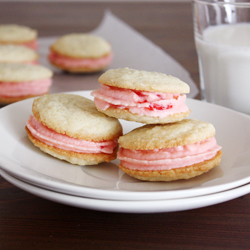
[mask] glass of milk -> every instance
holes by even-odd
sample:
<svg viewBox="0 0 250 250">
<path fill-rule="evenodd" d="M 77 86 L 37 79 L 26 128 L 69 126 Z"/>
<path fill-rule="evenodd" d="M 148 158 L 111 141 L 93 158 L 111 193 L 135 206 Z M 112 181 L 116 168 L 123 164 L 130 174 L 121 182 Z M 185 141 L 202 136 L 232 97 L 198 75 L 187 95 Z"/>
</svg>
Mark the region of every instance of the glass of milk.
<svg viewBox="0 0 250 250">
<path fill-rule="evenodd" d="M 250 114 L 250 1 L 217 0 L 193 0 L 193 8 L 195 43 L 199 62 L 200 80 L 201 94 L 203 100 L 225 106 L 238 111 Z"/>
</svg>

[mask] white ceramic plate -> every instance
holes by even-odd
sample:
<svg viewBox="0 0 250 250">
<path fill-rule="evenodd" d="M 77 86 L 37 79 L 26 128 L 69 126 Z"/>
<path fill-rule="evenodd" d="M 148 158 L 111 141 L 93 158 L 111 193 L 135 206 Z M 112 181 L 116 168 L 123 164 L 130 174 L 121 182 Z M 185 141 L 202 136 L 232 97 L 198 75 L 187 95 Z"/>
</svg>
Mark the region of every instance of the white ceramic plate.
<svg viewBox="0 0 250 250">
<path fill-rule="evenodd" d="M 200 208 L 220 203 L 234 199 L 249 193 L 250 191 L 250 184 L 244 185 L 236 188 L 221 192 L 204 196 L 195 197 L 178 199 L 157 200 L 153 201 L 120 201 L 96 199 L 87 198 L 69 195 L 55 192 L 34 186 L 30 184 L 24 182 L 10 175 L 5 172 L 0 170 L 0 173 L 3 177 L 5 179 L 14 185 L 28 192 L 40 197 L 56 202 L 64 204 L 81 208 L 110 212 L 135 213 L 149 213 L 170 212 L 174 212 Z"/>
<path fill-rule="evenodd" d="M 0 110 L 0 167 L 16 177 L 28 183 L 58 192 L 85 197 L 115 200 L 152 200 L 169 199 L 191 197 L 209 194 L 222 191 L 240 186 L 250 182 L 250 117 L 219 106 L 195 100 L 189 99 L 186 102 L 192 111 L 191 118 L 195 118 L 213 123 L 217 132 L 216 136 L 218 144 L 222 146 L 223 156 L 221 165 L 207 173 L 187 181 L 185 180 L 167 183 L 163 182 L 143 182 L 130 177 L 119 170 L 117 166 L 119 161 L 116 160 L 110 163 L 105 163 L 94 166 L 76 166 L 52 157 L 42 152 L 29 141 L 24 128 L 26 121 L 31 113 L 31 108 L 33 99 L 28 99 L 8 106 Z M 134 122 L 121 121 L 125 133 L 142 124 L 134 123 Z M 90 91 L 72 92 L 77 94 L 90 98 Z"/>
</svg>

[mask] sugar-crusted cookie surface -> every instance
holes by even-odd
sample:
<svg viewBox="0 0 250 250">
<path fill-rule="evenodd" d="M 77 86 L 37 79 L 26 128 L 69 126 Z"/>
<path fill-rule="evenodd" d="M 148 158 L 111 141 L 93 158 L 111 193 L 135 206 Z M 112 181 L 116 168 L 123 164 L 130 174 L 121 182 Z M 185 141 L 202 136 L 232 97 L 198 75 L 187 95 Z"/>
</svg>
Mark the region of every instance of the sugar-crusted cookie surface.
<svg viewBox="0 0 250 250">
<path fill-rule="evenodd" d="M 40 65 L 16 64 L 18 63 L 0 63 L 0 81 L 5 82 L 22 82 L 38 80 L 43 79 L 51 78 L 53 74 L 53 72 L 49 69 Z"/>
<path fill-rule="evenodd" d="M 52 95 L 45 95 L 34 100 L 32 110 L 35 117 L 44 125 L 54 130 L 59 133 L 67 135 L 71 137 L 85 140 L 96 141 L 113 140 L 122 134 L 122 129 L 121 125 L 117 119 L 109 117 L 99 112 L 96 108 L 93 101 L 78 95 L 68 94 L 54 94 Z"/>
<path fill-rule="evenodd" d="M 151 181 L 173 181 L 181 179 L 189 179 L 200 175 L 207 172 L 220 164 L 222 156 L 222 154 L 221 149 L 213 158 L 193 165 L 169 170 L 151 171 L 146 171 L 129 169 L 124 167 L 120 164 L 119 167 L 121 170 L 131 176 L 140 180 Z"/>
<path fill-rule="evenodd" d="M 0 42 L 3 43 L 21 43 L 30 41 L 36 39 L 37 35 L 37 31 L 29 27 L 13 24 L 6 24 L 4 25 L 0 25 Z"/>
<path fill-rule="evenodd" d="M 150 72 L 142 70 L 138 70 L 127 68 L 120 68 L 118 69 L 111 69 L 107 71 L 99 77 L 98 81 L 102 84 L 121 88 L 125 88 L 134 90 L 151 91 L 155 92 L 176 93 L 189 93 L 190 89 L 188 85 L 184 82 L 177 78 L 163 73 L 154 72 Z"/>
<path fill-rule="evenodd" d="M 56 52 L 62 55 L 74 58 L 97 58 L 102 57 L 109 54 L 111 51 L 111 45 L 104 39 L 98 36 L 93 35 L 89 34 L 79 33 L 81 34 L 71 34 L 65 35 L 59 38 L 51 47 L 52 51 Z"/>
<path fill-rule="evenodd" d="M 16 63 L 29 62 L 38 59 L 38 54 L 33 50 L 29 48 L 24 46 L 18 45 L 4 44 L 6 45 L 0 45 L 0 62 L 7 62 L 12 63 L 10 62 Z"/>
<path fill-rule="evenodd" d="M 121 147 L 128 149 L 143 150 L 149 150 L 167 148 L 182 146 L 194 143 L 213 137 L 215 134 L 215 130 L 214 126 L 210 123 L 205 122 L 197 120 L 189 119 L 185 119 L 179 122 L 160 125 L 147 125 L 137 128 L 130 132 L 125 135 L 121 136 L 118 141 Z"/>
</svg>

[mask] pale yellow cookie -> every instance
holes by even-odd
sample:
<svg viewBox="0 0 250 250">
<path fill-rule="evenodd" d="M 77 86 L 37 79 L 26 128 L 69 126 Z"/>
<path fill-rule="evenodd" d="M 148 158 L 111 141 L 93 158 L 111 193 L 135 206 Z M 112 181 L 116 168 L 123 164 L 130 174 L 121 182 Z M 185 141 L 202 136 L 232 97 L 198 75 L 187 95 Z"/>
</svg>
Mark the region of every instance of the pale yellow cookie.
<svg viewBox="0 0 250 250">
<path fill-rule="evenodd" d="M 115 159 L 118 148 L 117 140 L 122 134 L 122 127 L 117 119 L 108 117 L 105 115 L 97 111 L 93 101 L 78 95 L 68 94 L 62 94 L 45 95 L 34 100 L 32 108 L 33 114 L 36 120 L 52 132 L 59 135 L 63 139 L 58 140 L 55 136 L 52 137 L 55 144 L 51 144 L 50 139 L 45 141 L 41 138 L 48 136 L 44 133 L 42 137 L 37 136 L 36 132 L 33 131 L 27 122 L 26 128 L 29 138 L 35 146 L 39 147 L 43 151 L 59 159 L 68 161 L 73 164 L 84 165 L 94 165 L 103 162 L 108 162 Z M 113 151 L 109 152 L 100 151 L 91 153 L 89 152 L 81 151 L 81 141 L 85 141 L 91 143 L 102 143 L 111 142 L 114 146 Z M 71 147 L 69 148 L 60 148 L 65 143 Z M 74 141 L 73 148 L 71 145 L 72 138 Z M 88 148 L 91 146 L 83 146 Z"/>
<path fill-rule="evenodd" d="M 57 132 L 76 138 L 86 140 L 97 141 L 112 140 L 121 135 L 121 126 L 118 120 L 107 116 L 99 112 L 96 108 L 93 101 L 78 95 L 66 94 L 55 94 L 51 95 L 45 95 L 34 100 L 32 108 L 32 111 L 37 120 L 47 127 L 52 129 Z"/>
<path fill-rule="evenodd" d="M 52 43 L 51 49 L 56 52 L 62 55 L 73 58 L 99 58 L 104 56 L 110 53 L 111 51 L 111 45 L 104 39 L 98 36 L 89 34 L 81 33 L 75 33 L 71 34 L 68 34 L 61 37 L 53 44 Z"/>
<path fill-rule="evenodd" d="M 158 125 L 145 125 L 141 127 L 135 129 L 129 133 L 119 138 L 119 143 L 121 147 L 129 149 L 142 150 L 151 150 L 156 149 L 169 148 L 186 145 L 198 142 L 209 138 L 215 136 L 215 130 L 214 126 L 210 123 L 194 119 L 183 119 L 182 121 L 174 123 Z"/>
<path fill-rule="evenodd" d="M 29 27 L 24 26 L 20 25 L 12 24 L 2 24 L 4 25 L 0 25 L 0 43 L 5 44 L 11 43 L 14 44 L 20 44 L 32 41 L 36 39 L 37 37 L 37 31 Z"/>
<path fill-rule="evenodd" d="M 110 64 L 112 60 L 113 54 L 111 50 L 111 45 L 106 40 L 101 37 L 95 35 L 84 33 L 75 33 L 71 34 L 68 34 L 61 37 L 52 44 L 48 58 L 51 64 L 60 69 L 72 73 L 91 73 L 100 71 L 106 68 Z"/>
<path fill-rule="evenodd" d="M 153 92 L 176 93 L 189 93 L 190 91 L 189 85 L 179 79 L 170 75 L 167 75 L 163 73 L 132 69 L 125 67 L 127 68 L 111 69 L 100 76 L 98 80 L 101 84 L 116 87 L 137 90 Z"/>
<path fill-rule="evenodd" d="M 52 80 L 53 72 L 49 69 L 39 65 L 30 64 L 12 63 L 0 63 L 0 104 L 4 105 L 12 103 L 29 98 L 38 96 L 43 95 L 49 93 L 52 84 Z"/>
<path fill-rule="evenodd" d="M 172 181 L 180 179 L 188 179 L 202 174 L 219 165 L 221 161 L 222 155 L 221 147 L 217 145 L 215 138 L 215 128 L 211 123 L 190 119 L 184 119 L 182 121 L 170 124 L 160 125 L 145 125 L 134 130 L 120 137 L 118 141 L 121 148 L 118 154 L 118 158 L 122 161 L 119 166 L 122 171 L 135 178 L 148 181 Z"/>
<path fill-rule="evenodd" d="M 17 45 L 7 44 L 5 45 L 0 45 L 0 62 L 3 63 L 28 63 L 35 62 L 38 58 L 38 54 L 33 50 L 25 46 Z"/>
<path fill-rule="evenodd" d="M 43 66 L 39 65 L 22 64 L 10 63 L 0 63 L 0 82 L 25 82 L 43 79 L 51 78 L 53 74 L 53 72 L 49 69 Z"/>
</svg>

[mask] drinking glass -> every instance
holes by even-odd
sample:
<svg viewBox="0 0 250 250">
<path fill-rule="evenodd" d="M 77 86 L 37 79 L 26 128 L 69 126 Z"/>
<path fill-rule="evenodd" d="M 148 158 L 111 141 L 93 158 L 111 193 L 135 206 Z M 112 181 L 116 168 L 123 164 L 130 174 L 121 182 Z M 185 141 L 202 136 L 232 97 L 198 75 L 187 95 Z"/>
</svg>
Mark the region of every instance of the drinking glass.
<svg viewBox="0 0 250 250">
<path fill-rule="evenodd" d="M 194 35 L 199 64 L 200 84 L 202 98 L 203 100 L 225 106 L 238 111 L 250 114 L 250 1 L 217 0 L 193 0 Z"/>
</svg>

